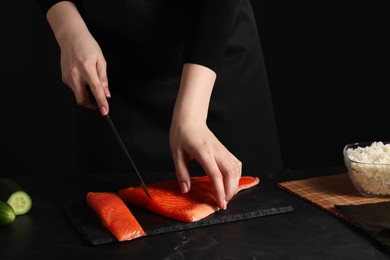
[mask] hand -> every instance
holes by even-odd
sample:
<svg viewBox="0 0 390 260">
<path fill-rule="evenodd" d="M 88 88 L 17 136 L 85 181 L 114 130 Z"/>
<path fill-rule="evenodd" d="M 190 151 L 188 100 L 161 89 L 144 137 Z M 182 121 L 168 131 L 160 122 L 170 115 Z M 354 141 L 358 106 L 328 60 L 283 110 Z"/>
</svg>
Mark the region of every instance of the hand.
<svg viewBox="0 0 390 260">
<path fill-rule="evenodd" d="M 108 114 L 109 108 L 107 99 L 110 95 L 106 70 L 106 62 L 102 52 L 98 44 L 90 33 L 76 7 L 72 2 L 67 1 L 63 1 L 54 5 L 49 10 L 47 14 L 47 18 L 55 35 L 57 41 L 60 47 L 61 53 L 61 66 L 63 82 L 71 88 L 79 105 L 92 109 L 96 109 L 95 102 L 91 99 L 95 98 L 98 107 L 102 115 Z M 86 88 L 89 87 L 94 97 L 90 97 Z"/>
<path fill-rule="evenodd" d="M 62 44 L 61 51 L 61 61 L 62 79 L 72 90 L 79 105 L 96 110 L 95 102 L 90 98 L 95 98 L 101 114 L 104 115 L 108 114 L 109 110 L 108 102 L 107 100 L 110 96 L 106 71 L 106 62 L 99 46 L 92 36 L 88 33 L 78 35 L 72 39 L 69 39 L 67 44 Z M 90 97 L 86 90 L 86 86 L 90 88 L 94 97 Z"/>
<path fill-rule="evenodd" d="M 206 173 L 210 178 L 215 191 L 217 202 L 220 208 L 226 209 L 228 203 L 236 193 L 238 188 L 238 183 L 241 176 L 242 168 L 241 162 L 232 154 L 226 148 L 215 136 L 209 129 L 206 124 L 189 122 L 191 120 L 179 121 L 174 120 L 170 130 L 170 144 L 173 158 L 175 165 L 177 177 L 183 194 L 187 192 L 191 189 L 190 174 L 188 168 L 188 161 L 195 159 L 202 166 Z"/>
<path fill-rule="evenodd" d="M 216 78 L 216 73 L 207 67 L 197 64 L 187 63 L 183 65 L 183 70 L 178 95 L 175 103 L 170 132 L 170 146 L 176 170 L 176 175 L 183 193 L 189 192 L 191 185 L 190 174 L 188 168 L 188 162 L 194 159 L 202 166 L 206 174 L 210 177 L 215 193 L 217 202 L 220 208 L 226 209 L 228 201 L 236 194 L 238 187 L 238 183 L 241 176 L 242 166 L 240 161 L 232 154 L 227 149 L 215 136 L 206 125 L 209 103 L 212 91 Z"/>
</svg>

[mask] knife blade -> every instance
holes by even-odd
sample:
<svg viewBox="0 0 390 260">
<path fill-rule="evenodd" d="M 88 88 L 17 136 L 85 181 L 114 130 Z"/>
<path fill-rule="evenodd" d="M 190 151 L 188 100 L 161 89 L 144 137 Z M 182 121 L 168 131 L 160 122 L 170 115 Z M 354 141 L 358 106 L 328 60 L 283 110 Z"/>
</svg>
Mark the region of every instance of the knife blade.
<svg viewBox="0 0 390 260">
<path fill-rule="evenodd" d="M 147 196 L 151 199 L 153 199 L 152 198 L 143 179 L 129 153 L 117 130 L 108 114 L 104 116 L 103 116 L 114 134 L 121 148 L 130 162 Z M 98 107 L 97 104 L 96 99 L 95 99 L 89 86 L 86 86 L 86 89 L 89 95 L 89 96 L 96 106 Z M 97 109 L 99 114 L 100 115 L 101 115 L 99 109 Z"/>
<path fill-rule="evenodd" d="M 103 116 L 113 132 L 124 153 L 125 153 L 131 164 L 139 180 L 145 191 L 147 196 L 151 199 L 153 199 L 152 198 L 148 190 L 146 185 L 143 180 L 141 175 L 138 170 L 129 153 L 128 152 L 126 147 L 123 142 L 112 121 L 108 114 L 104 116 Z"/>
</svg>

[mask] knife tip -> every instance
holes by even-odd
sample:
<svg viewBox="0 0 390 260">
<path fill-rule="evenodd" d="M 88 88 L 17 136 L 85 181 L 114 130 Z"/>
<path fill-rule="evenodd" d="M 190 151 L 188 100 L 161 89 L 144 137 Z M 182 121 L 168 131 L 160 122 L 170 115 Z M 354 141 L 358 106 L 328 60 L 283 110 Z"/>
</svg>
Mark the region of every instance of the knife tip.
<svg viewBox="0 0 390 260">
<path fill-rule="evenodd" d="M 149 192 L 148 191 L 147 189 L 146 192 L 146 193 L 150 200 L 152 200 L 152 198 Z"/>
</svg>

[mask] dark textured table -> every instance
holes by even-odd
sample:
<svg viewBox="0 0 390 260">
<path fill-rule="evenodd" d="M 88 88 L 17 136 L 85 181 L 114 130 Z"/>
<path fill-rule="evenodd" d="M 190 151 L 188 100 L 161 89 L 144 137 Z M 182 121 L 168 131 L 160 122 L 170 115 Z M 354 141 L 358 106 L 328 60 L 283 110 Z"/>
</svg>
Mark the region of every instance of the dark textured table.
<svg viewBox="0 0 390 260">
<path fill-rule="evenodd" d="M 120 243 L 114 243 L 96 246 L 89 246 L 64 213 L 63 206 L 67 200 L 84 198 L 87 191 L 100 189 L 106 191 L 108 186 L 114 190 L 123 186 L 128 177 L 122 174 L 90 175 L 45 175 L 18 177 L 14 178 L 28 191 L 33 199 L 33 209 L 26 215 L 20 216 L 10 225 L 0 227 L 0 259 L 142 259 L 337 259 L 390 259 L 390 253 L 363 231 L 343 221 L 307 202 L 300 199 L 277 187 L 277 182 L 345 172 L 342 168 L 324 169 L 285 170 L 277 173 L 245 174 L 261 176 L 261 188 L 293 206 L 293 212 L 274 215 L 157 235 Z M 164 175 L 150 173 L 146 178 L 147 183 L 160 178 L 170 178 L 168 174 Z"/>
</svg>

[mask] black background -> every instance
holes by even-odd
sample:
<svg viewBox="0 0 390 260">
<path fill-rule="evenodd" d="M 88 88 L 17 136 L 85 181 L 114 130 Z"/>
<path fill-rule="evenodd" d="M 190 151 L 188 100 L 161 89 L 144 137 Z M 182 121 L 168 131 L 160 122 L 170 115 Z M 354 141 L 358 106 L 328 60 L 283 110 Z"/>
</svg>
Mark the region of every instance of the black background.
<svg viewBox="0 0 390 260">
<path fill-rule="evenodd" d="M 274 102 L 285 168 L 333 167 L 343 165 L 342 150 L 345 144 L 360 141 L 382 141 L 390 139 L 388 91 L 389 87 L 390 5 L 387 1 L 322 1 L 252 0 L 264 53 Z M 61 81 L 59 50 L 48 24 L 34 1 L 3 1 L 1 12 L 1 103 L 1 159 L 2 169 L 0 175 L 10 176 L 14 175 L 72 173 L 77 171 L 77 154 L 92 151 L 95 147 L 86 147 L 82 152 L 76 146 L 74 116 L 81 111 L 77 106 L 70 90 Z"/>
</svg>

